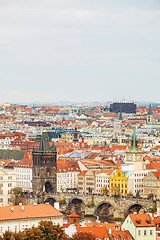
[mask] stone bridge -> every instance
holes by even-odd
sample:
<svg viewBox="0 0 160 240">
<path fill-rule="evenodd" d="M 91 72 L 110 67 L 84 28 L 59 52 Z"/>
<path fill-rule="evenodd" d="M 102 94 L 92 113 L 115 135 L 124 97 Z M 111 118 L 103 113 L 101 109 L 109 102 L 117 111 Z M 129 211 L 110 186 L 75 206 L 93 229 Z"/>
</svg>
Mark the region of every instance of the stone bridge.
<svg viewBox="0 0 160 240">
<path fill-rule="evenodd" d="M 62 193 L 57 193 L 59 194 L 46 194 L 43 198 L 42 202 L 49 202 L 53 206 L 55 201 L 60 203 L 60 210 L 65 213 L 70 214 L 71 212 L 75 212 L 78 214 L 92 215 L 105 216 L 111 217 L 115 219 L 123 219 L 130 213 L 142 211 L 144 212 L 148 212 L 159 205 L 159 201 L 150 200 L 133 198 L 109 197 L 111 196 L 90 195 Z"/>
</svg>

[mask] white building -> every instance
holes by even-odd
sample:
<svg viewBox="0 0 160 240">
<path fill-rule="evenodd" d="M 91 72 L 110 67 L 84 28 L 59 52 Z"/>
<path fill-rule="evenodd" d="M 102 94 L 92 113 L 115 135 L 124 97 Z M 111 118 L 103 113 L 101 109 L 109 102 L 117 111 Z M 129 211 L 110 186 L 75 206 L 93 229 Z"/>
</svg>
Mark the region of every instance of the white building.
<svg viewBox="0 0 160 240">
<path fill-rule="evenodd" d="M 138 170 L 134 171 L 134 165 L 127 165 L 125 164 L 121 166 L 121 170 L 124 172 L 126 177 L 128 177 L 128 193 L 132 193 L 135 196 L 139 191 L 140 196 L 143 197 L 143 181 L 145 176 L 149 174 L 147 173 L 151 171 L 149 170 Z"/>
<path fill-rule="evenodd" d="M 129 214 L 125 220 L 122 225 L 122 230 L 128 230 L 135 240 L 155 240 L 156 238 L 156 226 L 153 220 L 150 216 L 149 214 Z"/>
<path fill-rule="evenodd" d="M 79 174 L 80 170 L 77 162 L 75 161 L 66 160 L 62 159 L 58 159 L 57 162 L 57 190 L 58 192 L 75 191 L 77 190 L 77 175 Z"/>
<path fill-rule="evenodd" d="M 16 180 L 16 187 L 21 187 L 23 191 L 32 191 L 32 181 L 33 179 L 32 174 L 33 162 L 32 158 L 28 156 L 27 150 L 26 152 L 23 159 L 20 161 L 15 163 Z"/>
<path fill-rule="evenodd" d="M 108 190 L 109 192 L 109 181 L 111 174 L 115 171 L 113 170 L 104 169 L 100 170 L 101 171 L 95 173 L 95 193 L 101 193 L 101 189 L 105 187 L 107 191 Z"/>
<path fill-rule="evenodd" d="M 24 205 L 1 207 L 0 208 L 0 234 L 2 234 L 6 231 L 12 231 L 12 232 L 25 230 L 26 228 L 37 227 L 39 222 L 43 220 L 44 221 L 52 221 L 55 225 L 59 224 L 63 227 L 63 214 L 60 212 L 55 208 L 49 204 L 45 203 L 47 204 L 42 204 Z"/>
<path fill-rule="evenodd" d="M 15 187 L 16 185 L 16 174 L 13 169 L 7 169 L 3 168 L 5 169 L 0 169 L 0 206 L 6 206 L 10 205 L 11 201 L 11 189 Z"/>
<path fill-rule="evenodd" d="M 6 164 L 4 164 L 8 166 L 6 167 L 10 167 L 14 168 L 16 176 L 16 187 L 21 187 L 23 191 L 32 191 L 32 179 L 33 179 L 32 175 L 33 161 L 30 155 L 28 155 L 27 151 L 26 151 L 24 156 L 22 160 L 18 161 L 11 160 L 9 163 Z M 3 163 L 2 160 L 1 163 Z"/>
<path fill-rule="evenodd" d="M 14 139 L 14 137 L 13 136 L 9 136 L 4 134 L 0 136 L 0 149 L 10 149 L 10 145 L 11 143 Z"/>
</svg>

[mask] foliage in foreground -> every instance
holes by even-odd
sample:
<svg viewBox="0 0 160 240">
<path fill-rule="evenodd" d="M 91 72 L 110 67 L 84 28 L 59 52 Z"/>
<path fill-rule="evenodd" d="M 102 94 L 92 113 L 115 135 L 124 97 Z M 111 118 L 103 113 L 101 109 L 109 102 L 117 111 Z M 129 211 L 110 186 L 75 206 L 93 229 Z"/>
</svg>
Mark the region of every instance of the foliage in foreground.
<svg viewBox="0 0 160 240">
<path fill-rule="evenodd" d="M 6 231 L 0 238 L 0 240 L 84 240 L 89 239 L 87 240 L 92 240 L 96 239 L 90 234 L 86 233 L 77 233 L 71 238 L 66 235 L 63 229 L 59 224 L 54 226 L 52 221 L 41 221 L 38 226 L 39 227 L 34 227 L 26 229 L 22 232 L 21 231 L 17 232 Z"/>
</svg>

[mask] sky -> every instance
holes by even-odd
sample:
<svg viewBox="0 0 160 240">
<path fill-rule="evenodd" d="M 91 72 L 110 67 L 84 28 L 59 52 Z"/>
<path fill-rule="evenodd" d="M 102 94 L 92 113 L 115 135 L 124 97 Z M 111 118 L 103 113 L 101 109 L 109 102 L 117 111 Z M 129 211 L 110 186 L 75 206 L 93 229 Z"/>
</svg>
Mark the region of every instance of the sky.
<svg viewBox="0 0 160 240">
<path fill-rule="evenodd" d="M 74 102 L 95 101 L 112 101 L 125 99 L 126 100 L 160 102 L 160 0 L 154 0 L 56 0 L 0 0 L 0 102 L 45 102 L 70 101 Z"/>
</svg>

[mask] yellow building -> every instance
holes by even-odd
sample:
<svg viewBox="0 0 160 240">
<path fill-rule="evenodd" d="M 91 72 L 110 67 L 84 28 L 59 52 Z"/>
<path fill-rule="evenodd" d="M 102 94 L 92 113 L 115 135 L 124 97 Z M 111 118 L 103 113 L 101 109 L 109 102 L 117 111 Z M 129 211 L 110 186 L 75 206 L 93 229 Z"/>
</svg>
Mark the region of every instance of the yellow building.
<svg viewBox="0 0 160 240">
<path fill-rule="evenodd" d="M 110 184 L 109 191 L 111 195 L 118 195 L 123 196 L 127 195 L 128 191 L 128 178 L 123 175 L 122 171 L 118 169 L 114 175 L 115 176 L 110 177 Z"/>
<path fill-rule="evenodd" d="M 62 133 L 61 136 L 60 141 L 63 142 L 72 142 L 74 137 L 74 133 L 66 132 L 64 133 Z"/>
</svg>

